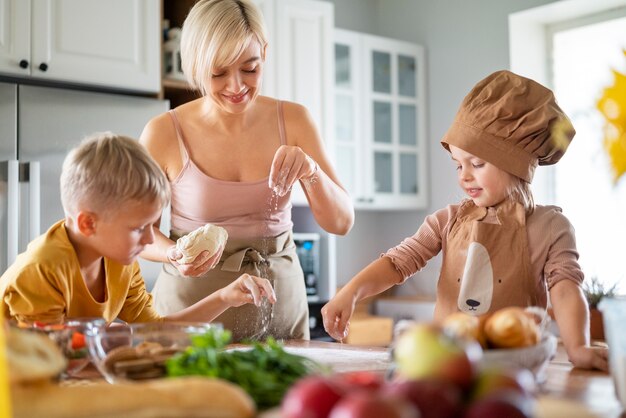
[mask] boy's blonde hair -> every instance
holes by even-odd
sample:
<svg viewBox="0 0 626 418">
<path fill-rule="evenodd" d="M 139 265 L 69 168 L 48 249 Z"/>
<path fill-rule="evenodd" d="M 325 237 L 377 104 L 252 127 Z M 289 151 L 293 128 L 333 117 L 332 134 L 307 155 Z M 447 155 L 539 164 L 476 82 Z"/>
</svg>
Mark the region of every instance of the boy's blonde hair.
<svg viewBox="0 0 626 418">
<path fill-rule="evenodd" d="M 200 0 L 191 9 L 183 24 L 181 36 L 181 56 L 182 68 L 190 85 L 206 95 L 208 90 L 207 82 L 210 78 L 213 69 L 227 66 L 233 64 L 253 40 L 258 41 L 263 52 L 267 44 L 267 36 L 262 14 L 256 5 L 250 0 Z"/>
<path fill-rule="evenodd" d="M 109 132 L 95 134 L 86 138 L 68 154 L 64 162 L 60 181 L 62 205 L 67 216 L 76 215 L 81 209 L 99 213 L 105 216 L 116 210 L 130 200 L 160 203 L 163 208 L 170 200 L 170 188 L 164 173 L 143 147 L 134 139 Z"/>
</svg>

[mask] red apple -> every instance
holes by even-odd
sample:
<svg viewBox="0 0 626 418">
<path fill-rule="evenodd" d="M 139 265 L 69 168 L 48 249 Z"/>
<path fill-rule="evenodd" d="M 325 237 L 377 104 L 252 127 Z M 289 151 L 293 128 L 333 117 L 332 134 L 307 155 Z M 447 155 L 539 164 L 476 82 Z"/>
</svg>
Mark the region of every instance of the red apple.
<svg viewBox="0 0 626 418">
<path fill-rule="evenodd" d="M 470 404 L 467 409 L 463 418 L 529 418 L 533 416 L 533 399 L 514 390 L 503 390 L 488 396 L 484 397 Z"/>
<path fill-rule="evenodd" d="M 410 379 L 435 378 L 454 383 L 464 390 L 470 388 L 473 382 L 477 363 L 482 355 L 482 350 L 476 342 L 462 342 L 444 334 L 439 328 L 425 324 L 417 324 L 407 330 L 399 336 L 394 351 L 394 357 L 399 378 Z"/>
<path fill-rule="evenodd" d="M 339 384 L 343 386 L 346 391 L 353 390 L 357 388 L 375 391 L 381 388 L 384 382 L 384 376 L 380 373 L 369 371 L 354 371 L 352 372 L 346 372 L 335 375 L 335 381 Z"/>
<path fill-rule="evenodd" d="M 518 392 L 524 396 L 531 396 L 535 389 L 535 383 L 533 374 L 528 369 L 512 369 L 488 368 L 481 371 L 474 385 L 472 395 L 472 399 L 477 400 L 503 390 L 513 390 Z"/>
<path fill-rule="evenodd" d="M 383 394 L 407 400 L 411 403 L 419 410 L 421 418 L 454 418 L 458 416 L 463 407 L 463 398 L 461 390 L 455 385 L 441 380 L 429 379 L 422 379 L 418 380 L 401 380 L 392 382 L 386 385 L 383 389 Z"/>
<path fill-rule="evenodd" d="M 288 390 L 282 402 L 281 409 L 281 415 L 285 418 L 327 418 L 330 411 L 341 398 L 344 394 L 342 387 L 334 382 L 321 376 L 311 376 L 300 380 Z"/>
<path fill-rule="evenodd" d="M 419 418 L 419 413 L 414 406 L 405 401 L 392 398 L 384 398 L 380 393 L 361 390 L 357 390 L 348 394 L 338 402 L 332 410 L 328 418 Z"/>
</svg>

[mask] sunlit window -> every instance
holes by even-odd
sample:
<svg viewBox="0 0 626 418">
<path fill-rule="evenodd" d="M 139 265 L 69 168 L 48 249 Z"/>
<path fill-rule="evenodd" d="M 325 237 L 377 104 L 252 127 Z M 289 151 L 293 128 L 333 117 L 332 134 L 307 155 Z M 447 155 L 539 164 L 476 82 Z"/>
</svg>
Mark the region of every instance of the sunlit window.
<svg viewBox="0 0 626 418">
<path fill-rule="evenodd" d="M 598 19 L 589 19 L 565 26 L 551 28 L 553 88 L 560 105 L 571 118 L 577 133 L 567 153 L 554 169 L 553 202 L 561 207 L 576 229 L 577 244 L 580 255 L 580 263 L 587 277 L 597 276 L 603 283 L 612 284 L 618 281 L 626 282 L 626 178 L 622 178 L 617 184 L 613 183 L 608 158 L 602 146 L 602 132 L 603 120 L 595 105 L 604 88 L 613 82 L 612 68 L 626 73 L 626 58 L 621 50 L 626 49 L 626 10 Z M 626 287 L 622 282 L 620 289 L 625 291 Z"/>
</svg>

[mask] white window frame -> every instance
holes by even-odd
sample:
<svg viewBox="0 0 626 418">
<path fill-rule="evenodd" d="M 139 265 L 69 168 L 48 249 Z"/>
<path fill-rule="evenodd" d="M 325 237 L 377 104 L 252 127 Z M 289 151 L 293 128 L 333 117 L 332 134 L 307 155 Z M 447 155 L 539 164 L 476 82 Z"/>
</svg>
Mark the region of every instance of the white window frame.
<svg viewBox="0 0 626 418">
<path fill-rule="evenodd" d="M 551 55 L 551 40 L 555 26 L 562 22 L 587 18 L 595 20 L 599 20 L 601 14 L 610 12 L 615 9 L 626 7 L 626 0 L 595 0 L 591 2 L 587 0 L 562 0 L 542 6 L 514 13 L 509 16 L 509 41 L 510 69 L 514 72 L 533 79 L 549 87 L 552 83 L 552 75 L 547 64 Z M 532 186 L 534 197 L 537 202 L 543 204 L 554 204 L 555 197 L 554 182 L 554 167 L 543 167 L 536 171 Z M 533 47 L 529 48 L 530 43 Z"/>
</svg>

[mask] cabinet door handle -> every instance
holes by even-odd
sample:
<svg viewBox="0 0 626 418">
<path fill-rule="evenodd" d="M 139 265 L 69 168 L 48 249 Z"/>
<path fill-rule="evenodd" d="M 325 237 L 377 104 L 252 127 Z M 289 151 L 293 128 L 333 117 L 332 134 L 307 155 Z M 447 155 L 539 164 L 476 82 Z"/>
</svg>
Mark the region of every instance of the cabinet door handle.
<svg viewBox="0 0 626 418">
<path fill-rule="evenodd" d="M 29 64 L 28 60 L 24 59 L 22 59 L 19 63 L 19 67 L 23 69 L 24 69 L 28 68 Z"/>
<path fill-rule="evenodd" d="M 45 63 L 41 63 L 39 66 L 39 70 L 41 70 L 43 72 L 47 71 L 48 67 L 49 66 Z"/>
</svg>

